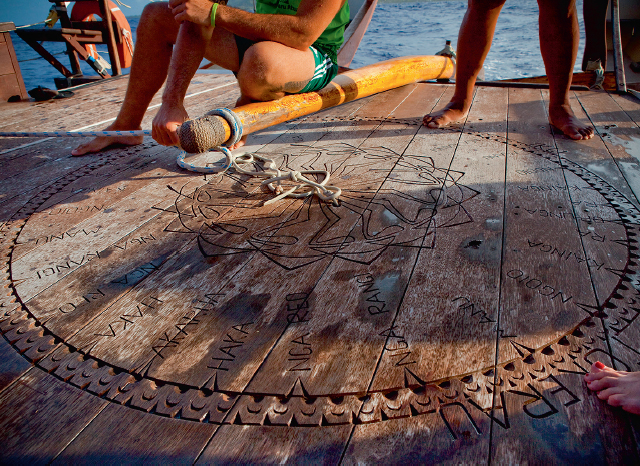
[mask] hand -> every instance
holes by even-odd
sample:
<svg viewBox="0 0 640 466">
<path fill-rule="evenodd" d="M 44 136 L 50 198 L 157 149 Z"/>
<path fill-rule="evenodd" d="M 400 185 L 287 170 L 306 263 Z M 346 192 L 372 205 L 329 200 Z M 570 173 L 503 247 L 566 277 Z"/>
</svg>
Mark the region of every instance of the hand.
<svg viewBox="0 0 640 466">
<path fill-rule="evenodd" d="M 188 21 L 203 26 L 210 26 L 210 15 L 213 3 L 209 0 L 169 0 L 169 6 L 176 21 L 176 22 L 181 23 L 184 21 Z"/>
<path fill-rule="evenodd" d="M 188 115 L 182 104 L 171 104 L 163 103 L 159 111 L 152 121 L 152 136 L 159 144 L 167 146 L 179 146 L 179 139 L 177 133 L 177 128 L 188 119 Z"/>
</svg>

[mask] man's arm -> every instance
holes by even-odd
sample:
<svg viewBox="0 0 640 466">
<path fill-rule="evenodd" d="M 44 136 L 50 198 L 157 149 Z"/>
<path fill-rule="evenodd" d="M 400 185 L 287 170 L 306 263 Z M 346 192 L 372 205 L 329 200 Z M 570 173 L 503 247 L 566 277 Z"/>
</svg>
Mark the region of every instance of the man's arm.
<svg viewBox="0 0 640 466">
<path fill-rule="evenodd" d="M 295 15 L 263 15 L 248 12 L 220 4 L 217 10 L 215 21 L 215 27 L 222 27 L 235 34 L 256 41 L 265 40 L 277 42 L 296 49 L 305 50 L 317 40 L 338 12 L 346 0 L 302 0 Z M 205 26 L 210 25 L 210 18 L 211 4 L 210 0 L 171 0 L 170 5 L 177 21 L 188 21 Z"/>
<path fill-rule="evenodd" d="M 166 83 L 162 98 L 162 105 L 152 124 L 152 137 L 162 145 L 178 145 L 179 141 L 176 131 L 177 127 L 189 118 L 184 108 L 184 98 L 191 80 L 195 74 L 203 58 L 207 44 L 211 39 L 213 28 L 201 26 L 187 22 L 181 24 L 176 43 L 173 51 Z"/>
</svg>

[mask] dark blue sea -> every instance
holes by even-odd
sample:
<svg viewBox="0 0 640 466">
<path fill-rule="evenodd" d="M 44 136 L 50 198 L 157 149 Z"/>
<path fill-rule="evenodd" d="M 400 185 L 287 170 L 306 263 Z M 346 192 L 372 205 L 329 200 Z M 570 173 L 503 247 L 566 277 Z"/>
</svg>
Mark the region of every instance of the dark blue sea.
<svg viewBox="0 0 640 466">
<path fill-rule="evenodd" d="M 410 55 L 432 55 L 442 49 L 446 39 L 451 40 L 455 48 L 459 28 L 466 9 L 466 0 L 445 0 L 447 1 L 391 2 L 380 3 L 376 9 L 371 23 L 351 66 L 359 67 L 383 60 Z M 538 31 L 538 11 L 537 2 L 533 0 L 508 0 L 500 16 L 492 47 L 485 63 L 485 79 L 490 80 L 541 75 L 545 73 L 539 50 Z M 53 78 L 61 75 L 16 35 L 11 34 L 27 91 L 39 85 L 55 89 Z M 62 63 L 69 67 L 63 44 L 50 42 L 42 44 L 52 53 L 56 54 Z M 84 74 L 96 74 L 84 61 L 82 66 Z M 129 17 L 128 20 L 134 31 L 138 23 L 138 17 Z M 578 71 L 584 44 L 581 40 L 576 69 Z M 104 57 L 108 58 L 106 46 L 99 46 L 98 49 Z M 582 17 L 582 0 L 578 0 L 578 12 Z M 234 0 L 230 0 L 230 5 L 234 5 Z"/>
</svg>

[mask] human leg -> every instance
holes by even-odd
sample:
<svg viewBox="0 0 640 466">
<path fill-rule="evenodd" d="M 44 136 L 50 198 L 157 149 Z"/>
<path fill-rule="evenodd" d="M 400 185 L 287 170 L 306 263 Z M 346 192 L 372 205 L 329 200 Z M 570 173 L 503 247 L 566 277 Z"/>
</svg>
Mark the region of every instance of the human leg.
<svg viewBox="0 0 640 466">
<path fill-rule="evenodd" d="M 574 115 L 569 102 L 569 93 L 573 74 L 572 70 L 577 56 L 579 37 L 579 30 L 575 0 L 538 0 L 540 13 L 539 18 L 539 25 L 540 47 L 549 83 L 549 122 L 573 140 L 593 138 L 594 131 L 593 127 L 583 123 Z"/>
<path fill-rule="evenodd" d="M 236 72 L 241 94 L 235 106 L 239 106 L 258 101 L 268 101 L 278 99 L 289 93 L 295 93 L 303 90 L 307 83 L 313 78 L 316 64 L 312 50 L 300 51 L 275 42 L 263 41 L 254 44 L 247 49 L 240 64 L 240 59 L 237 55 L 237 48 L 234 48 L 236 54 L 229 57 L 216 57 L 217 51 L 212 49 L 207 57 L 211 61 Z M 234 145 L 231 149 L 236 149 L 244 145 L 247 137 L 243 137 L 241 141 Z M 221 59 L 229 60 L 222 64 Z"/>
<path fill-rule="evenodd" d="M 469 0 L 468 7 L 461 26 L 458 39 L 455 84 L 455 91 L 451 100 L 445 108 L 440 111 L 425 115 L 422 123 L 430 128 L 438 128 L 454 122 L 462 121 L 466 116 L 472 103 L 474 85 L 489 51 L 500 12 L 506 0 Z"/>
<path fill-rule="evenodd" d="M 596 392 L 598 397 L 612 406 L 618 406 L 627 411 L 634 414 L 640 414 L 640 372 L 632 372 L 618 371 L 606 366 L 600 362 L 596 362 L 592 366 L 589 373 L 585 375 L 585 380 L 589 389 Z"/>
<path fill-rule="evenodd" d="M 141 122 L 151 100 L 165 81 L 174 43 L 176 39 L 179 27 L 166 3 L 150 3 L 144 8 L 136 34 L 136 43 L 127 90 L 122 106 L 116 119 L 107 129 L 112 130 L 125 130 L 140 129 Z M 142 137 L 98 137 L 72 151 L 72 155 L 77 156 L 99 151 L 113 144 L 135 145 L 142 143 Z"/>
</svg>

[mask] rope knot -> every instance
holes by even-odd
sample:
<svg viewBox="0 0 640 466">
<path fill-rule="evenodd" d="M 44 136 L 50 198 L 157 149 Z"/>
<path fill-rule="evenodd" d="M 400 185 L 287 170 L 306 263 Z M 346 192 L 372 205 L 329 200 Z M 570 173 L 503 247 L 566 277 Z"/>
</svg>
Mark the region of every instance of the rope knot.
<svg viewBox="0 0 640 466">
<path fill-rule="evenodd" d="M 301 172 L 293 170 L 289 172 L 289 179 L 294 182 L 301 181 L 301 176 L 303 179 Z"/>
</svg>

